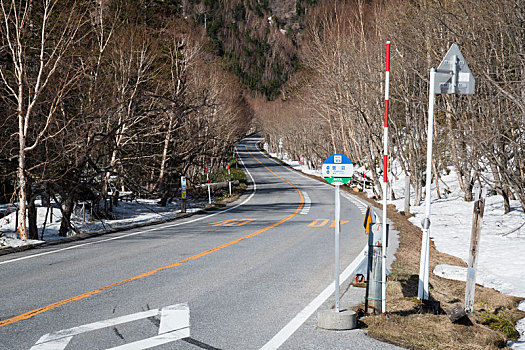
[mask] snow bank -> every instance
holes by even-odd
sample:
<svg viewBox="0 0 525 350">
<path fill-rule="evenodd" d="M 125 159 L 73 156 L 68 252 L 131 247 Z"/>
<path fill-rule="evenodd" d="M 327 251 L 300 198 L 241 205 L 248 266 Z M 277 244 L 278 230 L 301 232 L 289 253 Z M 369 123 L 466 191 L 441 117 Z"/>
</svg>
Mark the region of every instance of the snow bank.
<svg viewBox="0 0 525 350">
<path fill-rule="evenodd" d="M 521 208 L 518 201 L 511 201 L 511 211 L 504 215 L 504 205 L 502 197 L 494 195 L 486 197 L 486 202 L 479 246 L 479 253 L 476 277 L 476 283 L 495 289 L 505 294 L 525 298 L 525 276 L 524 272 L 525 262 L 525 214 Z M 430 235 L 439 251 L 458 257 L 467 262 L 469 251 L 473 212 L 473 202 L 465 202 L 454 169 L 451 169 L 449 175 L 443 176 L 440 185 L 442 199 L 437 199 L 436 184 L 432 184 L 431 221 Z M 439 265 L 433 273 L 445 278 L 466 281 L 466 268 L 446 265 Z M 404 210 L 404 174 L 392 182 L 396 200 L 390 201 L 399 210 Z M 424 201 L 418 206 L 411 206 L 410 211 L 414 216 L 409 219 L 415 225 L 420 227 L 425 211 Z M 525 349 L 525 319 L 520 321 L 517 327 L 521 335 L 520 340 L 512 343 L 513 349 Z M 413 204 L 413 188 L 411 194 L 411 204 Z M 525 310 L 525 305 L 522 301 L 521 307 Z"/>
<path fill-rule="evenodd" d="M 166 207 L 158 206 L 158 200 L 148 199 L 137 199 L 130 202 L 119 202 L 118 206 L 113 208 L 111 214 L 116 218 L 111 220 L 92 220 L 90 217 L 89 209 L 86 210 L 86 222 L 84 219 L 81 206 L 77 206 L 76 212 L 72 216 L 71 221 L 73 226 L 80 232 L 103 231 L 131 225 L 151 223 L 176 217 L 180 210 L 180 203 L 177 202 L 169 203 Z M 40 244 L 44 242 L 64 238 L 57 235 L 60 227 L 61 213 L 58 208 L 53 208 L 53 223 L 50 222 L 51 213 L 49 213 L 45 229 L 42 236 L 43 226 L 46 215 L 47 208 L 38 207 L 41 203 L 37 200 L 37 225 L 39 229 L 39 237 L 43 240 L 32 240 L 24 241 L 17 238 L 15 224 L 15 213 L 13 212 L 0 219 L 0 248 L 5 247 L 18 247 L 30 244 Z M 197 202 L 187 201 L 187 212 L 189 213 L 201 210 L 204 206 L 206 202 Z"/>
</svg>

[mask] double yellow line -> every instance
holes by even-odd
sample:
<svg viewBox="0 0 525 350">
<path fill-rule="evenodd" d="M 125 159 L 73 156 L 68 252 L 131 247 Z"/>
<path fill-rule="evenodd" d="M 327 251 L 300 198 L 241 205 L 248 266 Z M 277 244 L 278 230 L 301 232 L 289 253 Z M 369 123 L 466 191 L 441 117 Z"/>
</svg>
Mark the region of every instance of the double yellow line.
<svg viewBox="0 0 525 350">
<path fill-rule="evenodd" d="M 125 283 L 141 279 L 155 274 L 160 271 L 176 267 L 188 262 L 205 256 L 212 253 L 233 245 L 276 227 L 289 220 L 300 212 L 304 204 L 304 198 L 300 190 L 293 184 L 275 173 L 266 166 L 249 151 L 245 144 L 245 147 L 249 154 L 268 171 L 278 178 L 290 185 L 297 191 L 300 197 L 300 203 L 296 210 L 291 214 L 283 219 L 273 224 L 248 235 L 200 253 L 178 261 L 172 264 L 157 268 L 139 275 L 110 284 L 106 286 L 66 299 L 50 304 L 4 320 L 0 321 L 0 327 L 15 323 L 20 321 L 25 320 L 37 315 L 56 308 L 103 292 L 111 288 L 119 286 Z"/>
</svg>

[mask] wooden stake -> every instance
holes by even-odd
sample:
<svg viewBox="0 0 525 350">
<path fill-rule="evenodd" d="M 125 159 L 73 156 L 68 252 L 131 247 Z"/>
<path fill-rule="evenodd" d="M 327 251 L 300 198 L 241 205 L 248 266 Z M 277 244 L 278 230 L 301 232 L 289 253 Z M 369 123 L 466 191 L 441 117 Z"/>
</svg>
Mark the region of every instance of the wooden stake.
<svg viewBox="0 0 525 350">
<path fill-rule="evenodd" d="M 405 190 L 404 209 L 404 214 L 407 215 L 410 213 L 410 177 L 407 173 L 405 179 Z"/>
<path fill-rule="evenodd" d="M 474 203 L 472 229 L 467 273 L 467 275 L 465 294 L 465 309 L 466 313 L 470 313 L 473 311 L 475 290 L 476 270 L 479 252 L 479 245 L 485 205 L 486 188 L 484 188 L 480 197 L 480 192 L 479 187 L 476 187 L 475 192 L 475 197 L 476 201 Z"/>
</svg>

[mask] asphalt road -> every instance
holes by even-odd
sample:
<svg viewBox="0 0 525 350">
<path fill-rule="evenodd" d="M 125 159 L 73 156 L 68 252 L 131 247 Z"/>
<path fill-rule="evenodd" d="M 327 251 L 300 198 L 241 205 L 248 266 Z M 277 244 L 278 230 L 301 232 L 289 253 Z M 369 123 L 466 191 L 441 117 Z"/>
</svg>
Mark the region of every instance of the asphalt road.
<svg viewBox="0 0 525 350">
<path fill-rule="evenodd" d="M 333 281 L 333 243 L 334 190 L 330 186 L 296 173 L 266 157 L 256 147 L 257 138 L 247 139 L 238 146 L 239 154 L 248 172 L 250 186 L 241 199 L 224 210 L 159 225 L 116 233 L 82 241 L 27 251 L 0 257 L 0 349 L 135 349 L 161 344 L 155 349 L 258 349 L 262 348 L 311 349 L 394 348 L 369 338 L 360 330 L 341 332 L 324 331 L 316 328 L 315 313 L 305 314 L 305 309 L 316 297 L 320 303 L 310 307 L 331 307 L 333 296 L 326 300 L 318 297 Z M 341 270 L 362 260 L 366 239 L 362 225 L 364 206 L 355 199 L 342 198 L 341 203 Z M 189 338 L 185 318 L 187 306 L 190 314 Z"/>
</svg>

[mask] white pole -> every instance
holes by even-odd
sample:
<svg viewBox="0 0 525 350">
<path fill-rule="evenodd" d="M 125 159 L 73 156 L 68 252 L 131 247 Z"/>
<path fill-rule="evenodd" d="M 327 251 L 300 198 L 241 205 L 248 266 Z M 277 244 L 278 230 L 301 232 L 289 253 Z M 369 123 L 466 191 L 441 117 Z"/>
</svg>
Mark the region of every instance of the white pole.
<svg viewBox="0 0 525 350">
<path fill-rule="evenodd" d="M 382 313 L 386 313 L 386 263 L 387 227 L 387 193 L 388 171 L 388 130 L 389 96 L 390 50 L 390 42 L 386 41 L 386 59 L 385 82 L 385 92 L 384 139 L 384 154 L 383 175 L 382 192 L 383 196 L 382 235 L 382 246 L 381 250 L 382 260 L 382 276 L 381 297 L 382 301 L 381 308 Z"/>
<path fill-rule="evenodd" d="M 340 288 L 339 284 L 340 266 L 339 248 L 340 226 L 340 184 L 336 182 L 335 187 L 335 262 L 334 266 L 335 284 L 335 307 L 337 312 L 341 311 L 339 303 L 340 299 Z"/>
<path fill-rule="evenodd" d="M 210 184 L 209 177 L 208 168 L 206 168 L 207 187 L 208 190 L 209 204 L 211 204 L 211 195 Z"/>
<path fill-rule="evenodd" d="M 426 177 L 426 181 L 425 204 L 426 202 L 425 218 L 422 223 L 423 230 L 420 263 L 418 290 L 418 299 L 423 300 L 428 300 L 429 296 L 429 245 L 431 205 L 431 193 L 432 167 L 433 126 L 435 92 L 434 88 L 435 76 L 435 69 L 433 66 L 430 71 L 428 117 L 427 140 L 427 154 Z"/>
</svg>

